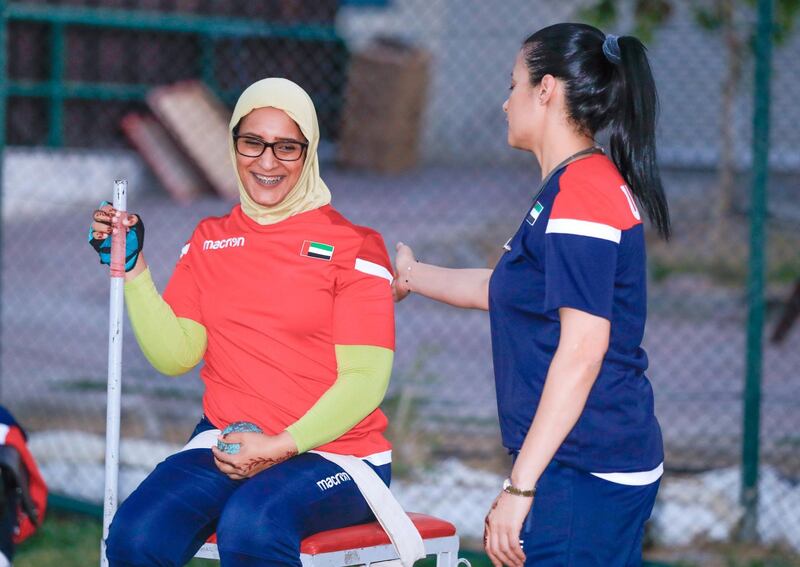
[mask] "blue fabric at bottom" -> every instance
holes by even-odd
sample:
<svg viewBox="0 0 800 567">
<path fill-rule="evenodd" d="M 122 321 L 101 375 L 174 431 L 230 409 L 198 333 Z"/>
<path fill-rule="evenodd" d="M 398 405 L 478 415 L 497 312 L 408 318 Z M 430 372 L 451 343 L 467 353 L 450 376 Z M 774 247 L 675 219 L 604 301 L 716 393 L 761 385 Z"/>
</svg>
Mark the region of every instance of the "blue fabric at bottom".
<svg viewBox="0 0 800 567">
<path fill-rule="evenodd" d="M 553 461 L 547 468 L 538 483 L 534 504 L 520 535 L 527 560 L 525 564 L 540 567 L 639 567 L 642 563 L 642 543 L 645 522 L 649 519 L 656 497 L 660 481 L 644 486 L 632 486 L 613 483 Z"/>
<path fill-rule="evenodd" d="M 162 462 L 122 504 L 111 525 L 107 545 L 107 555 L 112 567 L 180 566 L 186 564 L 209 536 L 216 530 L 222 567 L 262 567 L 276 565 L 300 565 L 299 550 L 301 540 L 313 533 L 375 520 L 355 483 L 338 466 L 316 454 L 303 454 L 263 471 L 252 478 L 242 481 L 231 480 L 218 470 L 209 449 L 194 449 L 172 455 Z M 373 468 L 388 486 L 391 475 L 391 464 Z M 203 430 L 202 421 L 195 433 Z"/>
</svg>

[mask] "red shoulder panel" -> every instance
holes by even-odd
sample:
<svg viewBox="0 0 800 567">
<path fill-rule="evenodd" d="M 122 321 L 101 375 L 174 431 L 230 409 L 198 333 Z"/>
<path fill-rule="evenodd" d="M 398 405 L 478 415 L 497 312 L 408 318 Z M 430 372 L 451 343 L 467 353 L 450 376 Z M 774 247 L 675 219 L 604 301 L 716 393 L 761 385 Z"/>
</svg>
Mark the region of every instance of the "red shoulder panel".
<svg viewBox="0 0 800 567">
<path fill-rule="evenodd" d="M 642 222 L 641 218 L 633 197 L 624 180 L 610 160 L 604 156 L 596 156 L 577 161 L 567 166 L 559 181 L 559 192 L 555 199 L 549 219 L 567 219 L 592 222 L 610 226 L 620 230 L 625 230 Z"/>
<path fill-rule="evenodd" d="M 379 232 L 369 227 L 356 225 L 350 221 L 335 209 L 330 207 L 324 212 L 333 225 L 346 227 L 354 231 L 354 236 L 361 241 L 356 256 L 359 259 L 374 263 L 384 267 L 391 272 L 392 268 L 391 262 L 384 242 Z"/>
<path fill-rule="evenodd" d="M 392 267 L 384 241 L 380 234 L 373 230 L 362 227 L 357 227 L 363 235 L 363 241 L 357 256 L 360 259 L 375 263 L 381 265 L 391 272 Z"/>
</svg>

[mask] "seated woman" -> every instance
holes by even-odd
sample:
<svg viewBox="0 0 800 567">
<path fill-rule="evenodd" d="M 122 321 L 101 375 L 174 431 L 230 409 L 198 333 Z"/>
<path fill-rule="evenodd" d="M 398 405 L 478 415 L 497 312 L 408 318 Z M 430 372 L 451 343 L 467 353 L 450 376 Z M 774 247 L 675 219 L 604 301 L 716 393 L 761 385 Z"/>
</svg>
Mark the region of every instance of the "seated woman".
<svg viewBox="0 0 800 567">
<path fill-rule="evenodd" d="M 125 290 L 130 319 L 142 351 L 159 371 L 172 375 L 184 373 L 203 360 L 203 415 L 193 435 L 241 421 L 255 423 L 263 432 L 228 433 L 223 442 L 240 445 L 238 453 L 230 454 L 215 447 L 187 449 L 164 460 L 122 504 L 111 525 L 106 549 L 112 566 L 184 565 L 215 530 L 223 566 L 299 565 L 300 541 L 309 534 L 373 520 L 372 513 L 352 479 L 336 464 L 308 450 L 315 449 L 362 458 L 389 485 L 391 448 L 383 434 L 388 422 L 378 407 L 387 388 L 393 359 L 394 329 L 390 263 L 383 241 L 376 231 L 352 224 L 330 205 L 330 192 L 320 177 L 317 153 L 319 130 L 314 105 L 305 91 L 287 79 L 271 78 L 258 81 L 243 92 L 230 119 L 231 153 L 242 199 L 226 216 L 203 219 L 186 244 L 162 298 L 156 290 L 141 251 L 143 224 L 137 216 L 125 222 L 130 235 Z M 95 212 L 90 238 L 102 256 L 115 211 L 108 204 Z"/>
</svg>

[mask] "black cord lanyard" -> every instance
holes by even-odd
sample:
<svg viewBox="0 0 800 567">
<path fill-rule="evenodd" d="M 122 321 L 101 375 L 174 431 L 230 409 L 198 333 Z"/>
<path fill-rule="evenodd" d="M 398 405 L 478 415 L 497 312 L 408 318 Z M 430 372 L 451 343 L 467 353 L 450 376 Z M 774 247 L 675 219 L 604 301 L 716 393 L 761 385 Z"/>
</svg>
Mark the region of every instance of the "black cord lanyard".
<svg viewBox="0 0 800 567">
<path fill-rule="evenodd" d="M 600 154 L 604 154 L 605 153 L 601 146 L 593 146 L 592 147 L 581 150 L 568 157 L 551 170 L 541 183 L 532 200 L 534 204 L 543 191 L 554 174 L 564 167 L 572 162 L 591 155 Z M 503 246 L 504 250 L 508 251 L 512 250 L 509 245 L 514 236 L 512 235 Z"/>
<path fill-rule="evenodd" d="M 542 182 L 533 198 L 534 202 L 538 198 L 554 174 L 570 163 L 586 156 L 597 154 L 605 154 L 604 150 L 598 146 L 592 146 L 592 147 L 581 150 L 568 157 L 551 170 Z"/>
</svg>

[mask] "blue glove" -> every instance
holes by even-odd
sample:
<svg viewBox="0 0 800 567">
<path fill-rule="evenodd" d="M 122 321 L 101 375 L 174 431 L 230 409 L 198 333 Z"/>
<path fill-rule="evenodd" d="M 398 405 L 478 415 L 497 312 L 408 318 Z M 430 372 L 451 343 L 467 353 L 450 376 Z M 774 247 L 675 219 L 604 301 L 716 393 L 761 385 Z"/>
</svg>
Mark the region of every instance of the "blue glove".
<svg viewBox="0 0 800 567">
<path fill-rule="evenodd" d="M 236 432 L 251 432 L 264 433 L 256 424 L 241 421 L 232 423 L 222 431 L 222 436 Z M 226 443 L 221 440 L 217 440 L 217 448 L 222 451 L 229 454 L 236 454 L 240 451 L 241 445 L 240 443 Z"/>
<path fill-rule="evenodd" d="M 125 271 L 128 272 L 135 266 L 144 243 L 144 225 L 141 217 L 137 215 L 137 223 L 131 227 L 126 238 L 126 252 Z M 88 240 L 90 244 L 97 252 L 100 258 L 101 264 L 110 265 L 111 239 L 111 234 L 104 239 L 98 239 L 94 238 L 92 227 L 89 228 Z M 100 206 L 111 205 L 108 201 L 103 201 Z"/>
</svg>

